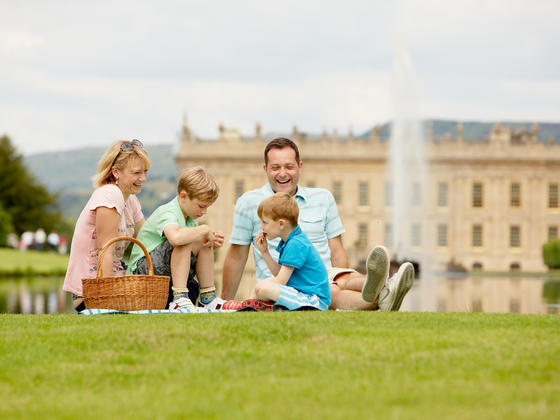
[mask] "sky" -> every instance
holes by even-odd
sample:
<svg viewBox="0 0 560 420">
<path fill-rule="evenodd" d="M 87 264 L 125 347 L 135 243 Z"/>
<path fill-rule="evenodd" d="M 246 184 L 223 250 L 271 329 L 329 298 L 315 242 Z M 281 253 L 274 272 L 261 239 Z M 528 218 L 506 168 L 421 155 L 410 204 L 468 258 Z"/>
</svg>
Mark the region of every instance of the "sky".
<svg viewBox="0 0 560 420">
<path fill-rule="evenodd" d="M 91 146 L 106 146 L 118 139 L 140 138 L 147 144 L 177 143 L 185 114 L 193 134 L 205 138 L 217 138 L 219 124 L 251 137 L 258 121 L 264 132 L 290 133 L 295 124 L 300 132 L 319 133 L 323 131 L 358 134 L 394 118 L 394 59 L 400 47 L 409 55 L 417 94 L 419 118 L 489 121 L 527 121 L 560 122 L 560 2 L 556 0 L 455 0 L 389 1 L 381 0 L 187 1 L 118 1 L 0 0 L 0 135 L 8 134 L 20 154 L 29 154 Z"/>
</svg>

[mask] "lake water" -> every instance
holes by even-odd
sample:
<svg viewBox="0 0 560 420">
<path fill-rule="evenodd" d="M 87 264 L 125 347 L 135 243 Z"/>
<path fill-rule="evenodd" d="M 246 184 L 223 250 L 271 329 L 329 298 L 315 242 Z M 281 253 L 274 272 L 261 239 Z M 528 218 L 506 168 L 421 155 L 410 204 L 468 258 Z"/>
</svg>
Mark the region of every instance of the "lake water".
<svg viewBox="0 0 560 420">
<path fill-rule="evenodd" d="M 408 311 L 470 312 L 514 313 L 529 314 L 560 314 L 560 278 L 522 276 L 502 277 L 433 275 L 416 281 L 404 300 L 401 310 Z M 0 279 L 0 313 L 48 314 L 63 313 L 73 313 L 72 302 L 69 294 L 61 290 L 63 279 L 55 277 L 18 280 Z"/>
</svg>

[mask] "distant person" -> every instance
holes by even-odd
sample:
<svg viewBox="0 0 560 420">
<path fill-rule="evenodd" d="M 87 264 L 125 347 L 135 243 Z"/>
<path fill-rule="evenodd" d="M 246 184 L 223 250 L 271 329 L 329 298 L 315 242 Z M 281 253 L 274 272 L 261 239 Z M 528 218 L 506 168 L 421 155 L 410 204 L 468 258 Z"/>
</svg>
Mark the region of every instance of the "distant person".
<svg viewBox="0 0 560 420">
<path fill-rule="evenodd" d="M 259 203 L 276 192 L 286 192 L 295 198 L 299 207 L 299 225 L 309 238 L 319 253 L 327 268 L 331 290 L 331 309 L 362 310 L 399 310 L 404 297 L 411 287 L 414 279 L 414 269 L 411 263 L 403 263 L 394 277 L 388 278 L 390 260 L 386 249 L 382 246 L 375 247 L 369 254 L 366 261 L 366 276 L 348 267 L 348 259 L 342 244 L 342 235 L 345 231 L 339 216 L 336 203 L 331 193 L 327 189 L 303 187 L 297 183 L 303 166 L 297 146 L 293 141 L 285 138 L 277 138 L 268 143 L 264 151 L 264 170 L 269 182 L 261 188 L 246 192 L 237 200 L 234 212 L 230 246 L 224 262 L 222 298 L 227 300 L 233 299 L 237 291 L 252 243 L 257 281 L 261 281 L 272 276 L 258 248 L 256 240 L 261 230 L 257 210 Z M 269 244 L 269 250 L 274 260 L 278 259 L 277 247 L 278 239 Z"/>
<path fill-rule="evenodd" d="M 194 304 L 211 309 L 221 309 L 224 302 L 221 298 L 217 297 L 214 282 L 214 249 L 222 246 L 224 239 L 224 232 L 214 231 L 207 225 L 198 225 L 196 220 L 206 214 L 208 208 L 216 201 L 219 191 L 214 178 L 202 168 L 196 167 L 183 171 L 178 180 L 177 195 L 173 200 L 157 208 L 147 220 L 138 234 L 138 239 L 143 243 L 150 255 L 155 275 L 170 275 L 169 309 L 186 309 L 195 310 Z M 131 252 L 129 271 L 135 274 L 148 274 L 148 270 L 146 258 L 141 248 L 135 244 Z M 197 287 L 201 288 L 194 293 L 188 290 Z M 196 274 L 198 284 L 194 278 Z"/>
<path fill-rule="evenodd" d="M 34 236 L 35 242 L 35 250 L 40 251 L 44 250 L 47 237 L 47 236 L 43 228 L 38 228 L 36 232 L 35 233 L 35 238 Z"/>
<path fill-rule="evenodd" d="M 60 237 L 57 233 L 53 231 L 48 234 L 47 238 L 47 242 L 51 251 L 57 252 L 60 241 Z"/>
<path fill-rule="evenodd" d="M 60 254 L 66 254 L 68 251 L 68 244 L 66 236 L 62 235 L 61 235 L 59 240 L 59 244 L 58 251 Z"/>
<path fill-rule="evenodd" d="M 258 215 L 261 221 L 262 232 L 256 237 L 256 244 L 273 276 L 263 280 L 257 283 L 253 293 L 255 298 L 262 300 L 270 300 L 290 310 L 296 310 L 302 308 L 312 308 L 326 311 L 330 305 L 331 297 L 327 270 L 318 252 L 298 224 L 299 209 L 296 200 L 286 192 L 279 192 L 261 201 L 258 210 Z M 279 254 L 278 262 L 273 259 L 268 251 L 267 239 L 281 238 L 280 242 L 276 248 Z"/>
<path fill-rule="evenodd" d="M 145 221 L 136 195 L 140 193 L 142 184 L 146 181 L 148 170 L 150 166 L 150 159 L 141 142 L 135 139 L 131 141 L 117 141 L 109 147 L 99 161 L 96 175 L 93 178 L 94 191 L 77 220 L 72 241 L 67 273 L 64 282 L 63 289 L 73 294 L 74 309 L 79 312 L 86 309 L 82 295 L 82 278 L 96 278 L 98 267 L 98 252 L 110 240 L 118 236 L 128 236 L 135 237 Z M 104 275 L 121 276 L 126 272 L 121 260 L 130 241 L 121 241 L 110 246 L 105 255 L 102 267 Z"/>
<path fill-rule="evenodd" d="M 25 251 L 33 246 L 34 240 L 34 236 L 35 236 L 34 232 L 30 231 L 24 231 L 21 236 L 20 247 L 20 251 Z"/>
<path fill-rule="evenodd" d="M 19 246 L 19 240 L 17 234 L 12 232 L 7 235 L 6 241 L 8 246 L 13 249 L 17 249 Z"/>
</svg>

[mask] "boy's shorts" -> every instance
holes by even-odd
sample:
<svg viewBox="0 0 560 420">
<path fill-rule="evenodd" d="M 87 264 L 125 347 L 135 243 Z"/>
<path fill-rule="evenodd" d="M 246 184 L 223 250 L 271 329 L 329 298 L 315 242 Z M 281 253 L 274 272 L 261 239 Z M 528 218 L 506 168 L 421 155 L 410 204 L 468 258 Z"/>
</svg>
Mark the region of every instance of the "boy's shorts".
<svg viewBox="0 0 560 420">
<path fill-rule="evenodd" d="M 172 283 L 171 269 L 170 265 L 173 248 L 169 241 L 167 239 L 149 253 L 152 263 L 155 275 L 162 275 L 169 276 L 170 280 L 168 300 L 168 304 L 173 300 Z M 195 277 L 196 275 L 196 265 L 197 257 L 191 252 L 191 259 L 187 285 L 189 297 L 194 304 L 199 294 L 199 284 Z M 134 274 L 148 274 L 148 268 L 145 256 L 138 261 Z"/>
<path fill-rule="evenodd" d="M 329 308 L 317 295 L 304 293 L 292 287 L 284 285 L 280 285 L 280 295 L 278 299 L 275 303 L 276 305 L 283 306 L 290 310 L 294 310 L 306 308 L 312 308 L 320 310 L 326 310 Z"/>
</svg>

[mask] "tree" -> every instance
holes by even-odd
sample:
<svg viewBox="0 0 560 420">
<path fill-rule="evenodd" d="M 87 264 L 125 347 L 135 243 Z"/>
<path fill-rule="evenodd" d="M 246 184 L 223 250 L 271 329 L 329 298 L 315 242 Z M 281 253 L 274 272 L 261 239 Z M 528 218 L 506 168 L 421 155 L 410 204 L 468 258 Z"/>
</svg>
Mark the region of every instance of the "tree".
<svg viewBox="0 0 560 420">
<path fill-rule="evenodd" d="M 560 269 L 560 239 L 551 239 L 543 245 L 542 252 L 543 250 L 543 258 L 544 264 L 548 266 L 549 269 Z"/>
<path fill-rule="evenodd" d="M 59 222 L 61 217 L 57 202 L 58 197 L 49 193 L 46 187 L 39 183 L 26 169 L 21 155 L 17 154 L 16 150 L 7 136 L 1 136 L 0 141 L 0 204 L 10 216 L 15 232 L 19 234 L 27 230 L 33 231 L 41 227 L 47 232 L 53 230 Z"/>
<path fill-rule="evenodd" d="M 0 246 L 7 246 L 7 238 L 10 233 L 14 232 L 14 229 L 11 216 L 3 207 L 0 202 Z"/>
</svg>

